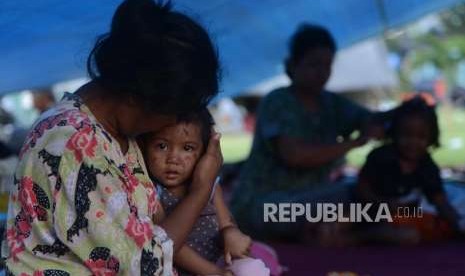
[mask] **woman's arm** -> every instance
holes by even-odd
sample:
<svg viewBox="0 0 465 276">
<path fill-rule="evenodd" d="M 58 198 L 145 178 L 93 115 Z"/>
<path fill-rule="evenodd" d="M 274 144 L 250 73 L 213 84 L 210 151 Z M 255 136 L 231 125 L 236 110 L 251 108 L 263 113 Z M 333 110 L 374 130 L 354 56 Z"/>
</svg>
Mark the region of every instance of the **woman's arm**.
<svg viewBox="0 0 465 276">
<path fill-rule="evenodd" d="M 221 235 L 223 239 L 224 245 L 224 256 L 226 264 L 231 264 L 233 258 L 244 258 L 249 254 L 252 241 L 250 237 L 242 233 L 237 227 L 234 221 L 234 219 L 225 202 L 223 196 L 221 186 L 220 188 L 219 184 L 215 191 L 213 202 L 216 210 Z"/>
<path fill-rule="evenodd" d="M 207 260 L 201 256 L 195 251 L 187 245 L 183 245 L 179 250 L 175 256 L 175 262 L 178 267 L 188 271 L 197 275 L 222 275 L 226 272 L 213 263 Z"/>
<path fill-rule="evenodd" d="M 326 164 L 345 155 L 350 150 L 363 145 L 367 142 L 367 139 L 361 138 L 331 145 L 313 145 L 298 139 L 282 136 L 275 138 L 274 145 L 278 155 L 288 166 L 292 167 L 311 168 L 315 168 Z"/>
<path fill-rule="evenodd" d="M 171 273 L 173 256 L 173 244 L 163 229 L 153 223 L 150 218 L 138 212 L 137 207 L 128 199 L 131 192 L 124 190 L 125 185 L 131 185 L 120 181 L 127 181 L 134 176 L 128 171 L 123 172 L 117 167 L 112 165 L 105 157 L 105 151 L 92 129 L 83 127 L 80 131 L 73 134 L 60 158 L 58 168 L 52 172 L 58 174 L 54 177 L 50 177 L 48 181 L 62 181 L 59 189 L 55 190 L 53 196 L 55 207 L 48 218 L 53 224 L 53 230 L 63 247 L 72 252 L 83 268 L 87 268 L 90 274 L 98 274 L 103 268 L 116 274 L 132 275 L 139 274 L 161 275 L 165 273 Z M 97 146 L 94 153 L 90 154 L 86 147 L 80 144 L 69 145 L 79 138 L 85 141 L 97 141 Z M 38 155 L 47 160 L 56 158 L 44 150 Z M 143 189 L 142 185 L 138 185 L 133 189 Z M 45 166 L 42 171 L 46 172 L 50 169 Z"/>
</svg>

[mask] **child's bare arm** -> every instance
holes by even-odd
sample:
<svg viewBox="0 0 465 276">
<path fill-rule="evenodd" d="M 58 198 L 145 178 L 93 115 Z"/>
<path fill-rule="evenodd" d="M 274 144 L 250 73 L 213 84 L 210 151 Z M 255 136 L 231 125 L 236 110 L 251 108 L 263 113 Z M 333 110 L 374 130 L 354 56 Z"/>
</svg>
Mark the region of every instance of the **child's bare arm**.
<svg viewBox="0 0 465 276">
<path fill-rule="evenodd" d="M 236 226 L 234 219 L 225 202 L 223 197 L 222 190 L 220 186 L 218 186 L 215 191 L 213 202 L 216 210 L 218 219 L 219 225 L 224 242 L 224 255 L 226 264 L 231 264 L 231 258 L 241 258 L 245 257 L 249 254 L 251 243 L 252 241 L 250 237 L 242 233 Z"/>
<path fill-rule="evenodd" d="M 205 259 L 192 249 L 188 246 L 185 243 L 175 255 L 174 260 L 177 266 L 188 271 L 197 275 L 222 275 L 226 272 L 224 271 L 214 264 Z M 157 224 L 161 222 L 165 218 L 165 214 L 164 210 L 161 205 L 155 214 L 152 219 Z"/>
<path fill-rule="evenodd" d="M 213 198 L 213 203 L 216 209 L 219 226 L 220 230 L 226 227 L 235 226 L 236 226 L 234 219 L 227 206 L 224 200 L 221 186 L 217 184 Z"/>
<path fill-rule="evenodd" d="M 220 268 L 213 263 L 207 260 L 201 256 L 191 248 L 184 244 L 174 257 L 175 264 L 179 267 L 192 273 L 196 275 L 223 275 L 227 272 Z"/>
</svg>

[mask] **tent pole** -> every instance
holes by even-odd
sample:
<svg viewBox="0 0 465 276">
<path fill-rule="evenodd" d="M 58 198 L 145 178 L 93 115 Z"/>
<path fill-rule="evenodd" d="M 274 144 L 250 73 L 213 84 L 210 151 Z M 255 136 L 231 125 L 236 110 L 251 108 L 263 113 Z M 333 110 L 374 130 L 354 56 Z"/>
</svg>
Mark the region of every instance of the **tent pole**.
<svg viewBox="0 0 465 276">
<path fill-rule="evenodd" d="M 387 37 L 387 33 L 389 28 L 389 20 L 387 16 L 385 5 L 385 0 L 376 0 L 376 3 L 378 7 L 378 10 L 381 21 L 382 27 L 382 35 L 385 41 L 386 41 Z"/>
</svg>

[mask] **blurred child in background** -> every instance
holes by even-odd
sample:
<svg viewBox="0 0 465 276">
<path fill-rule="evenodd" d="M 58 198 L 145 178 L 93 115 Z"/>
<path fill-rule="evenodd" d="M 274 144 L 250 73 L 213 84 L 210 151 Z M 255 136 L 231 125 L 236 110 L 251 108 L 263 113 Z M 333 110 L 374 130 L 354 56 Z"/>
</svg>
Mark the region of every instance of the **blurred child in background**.
<svg viewBox="0 0 465 276">
<path fill-rule="evenodd" d="M 454 232 L 459 233 L 458 214 L 448 201 L 443 186 L 440 174 L 440 170 L 430 155 L 430 149 L 439 147 L 440 132 L 436 113 L 434 107 L 430 106 L 419 96 L 403 103 L 403 104 L 395 110 L 392 122 L 387 134 L 387 138 L 384 144 L 370 153 L 360 173 L 356 190 L 356 198 L 363 202 L 371 202 L 375 204 L 387 202 L 394 222 L 372 225 L 364 238 L 373 240 L 400 243 L 415 243 L 423 240 L 431 240 L 441 236 L 451 236 Z M 440 218 L 425 215 L 415 218 L 412 213 L 417 210 L 423 194 L 437 209 Z M 397 212 L 404 207 L 409 207 L 410 215 L 401 217 Z"/>
</svg>

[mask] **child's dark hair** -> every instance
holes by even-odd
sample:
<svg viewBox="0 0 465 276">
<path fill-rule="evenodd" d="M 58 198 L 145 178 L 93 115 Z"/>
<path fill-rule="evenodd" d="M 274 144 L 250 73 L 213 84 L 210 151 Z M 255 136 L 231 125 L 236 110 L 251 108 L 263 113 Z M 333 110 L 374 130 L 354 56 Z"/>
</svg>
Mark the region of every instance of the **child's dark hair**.
<svg viewBox="0 0 465 276">
<path fill-rule="evenodd" d="M 331 50 L 334 54 L 337 49 L 336 43 L 333 37 L 329 31 L 325 28 L 321 26 L 305 23 L 298 26 L 296 31 L 291 38 L 289 44 L 289 55 L 288 59 L 286 63 L 286 72 L 290 77 L 289 63 L 294 64 L 298 63 L 305 55 L 307 51 L 312 49 L 319 48 L 325 48 Z"/>
<path fill-rule="evenodd" d="M 428 105 L 426 101 L 421 97 L 417 96 L 403 103 L 394 111 L 393 116 L 392 122 L 387 131 L 387 138 L 394 143 L 399 134 L 401 122 L 407 118 L 414 116 L 418 116 L 425 120 L 429 127 L 430 131 L 430 136 L 429 145 L 436 148 L 440 146 L 440 140 L 439 142 L 440 133 L 437 116 L 435 110 L 434 106 Z"/>
<path fill-rule="evenodd" d="M 194 111 L 187 113 L 183 113 L 177 116 L 177 124 L 183 123 L 190 124 L 190 123 L 199 125 L 201 130 L 201 139 L 203 146 L 203 151 L 205 152 L 208 146 L 209 141 L 212 133 L 212 128 L 215 124 L 214 120 L 212 116 L 207 107 L 204 106 Z M 151 138 L 152 138 L 154 133 L 148 133 L 140 135 L 137 139 L 137 142 L 141 148 L 147 148 L 147 143 L 149 143 Z M 145 149 L 144 152 L 145 155 Z"/>
<path fill-rule="evenodd" d="M 212 132 L 211 130 L 215 123 L 213 118 L 207 107 L 204 107 L 199 110 L 189 113 L 178 116 L 177 123 L 191 123 L 200 125 L 201 129 L 201 139 L 204 146 L 204 152 L 208 145 Z"/>
<path fill-rule="evenodd" d="M 207 32 L 196 22 L 184 14 L 172 10 L 170 1 L 138 0 L 125 0 L 117 9 L 112 20 L 110 32 L 100 37 L 89 55 L 87 62 L 88 75 L 107 90 L 120 95 L 130 95 L 140 102 L 147 111 L 169 114 L 179 114 L 191 111 L 205 105 L 218 93 L 219 65 L 216 49 L 213 45 Z"/>
</svg>

